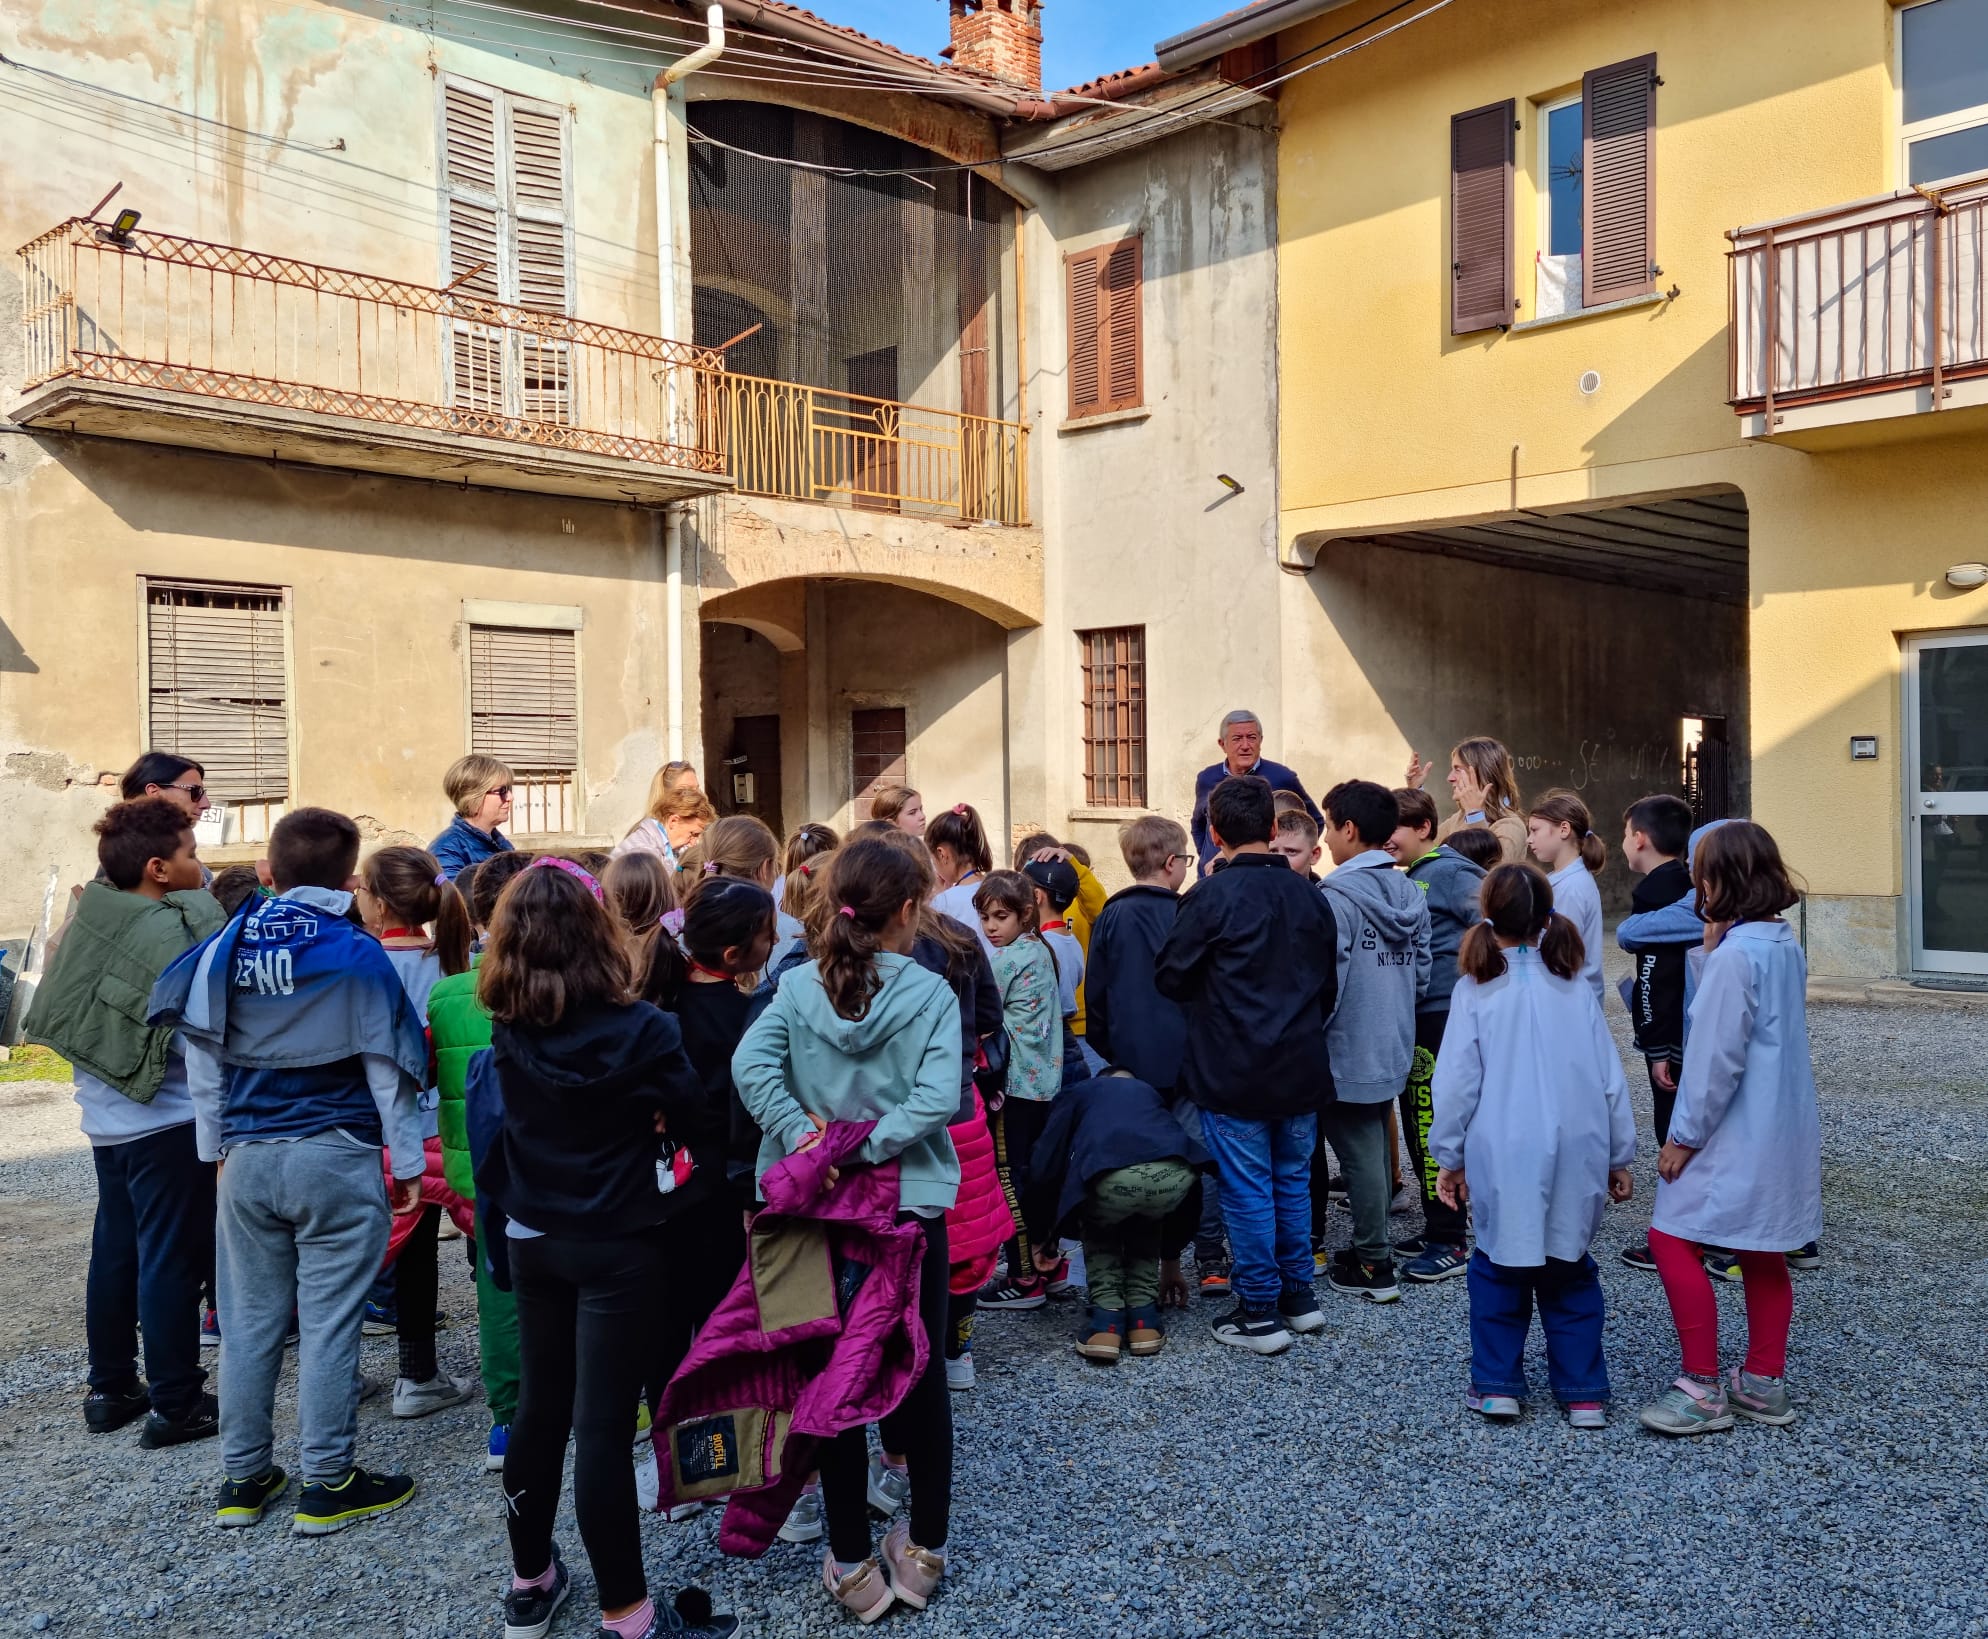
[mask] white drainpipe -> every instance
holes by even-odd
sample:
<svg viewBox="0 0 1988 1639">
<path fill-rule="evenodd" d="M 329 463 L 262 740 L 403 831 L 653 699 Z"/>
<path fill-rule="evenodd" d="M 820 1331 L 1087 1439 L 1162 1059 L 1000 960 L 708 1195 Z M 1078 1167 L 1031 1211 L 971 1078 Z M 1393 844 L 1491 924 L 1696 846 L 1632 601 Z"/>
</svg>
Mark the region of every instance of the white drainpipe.
<svg viewBox="0 0 1988 1639">
<path fill-rule="evenodd" d="M 723 7 L 712 3 L 707 10 L 707 43 L 669 66 L 657 77 L 652 89 L 654 156 L 658 242 L 659 334 L 668 339 L 678 334 L 679 233 L 676 206 L 676 182 L 671 157 L 671 88 L 721 55 L 726 44 Z M 685 745 L 685 681 L 683 627 L 683 506 L 673 504 L 665 513 L 666 614 L 668 650 L 666 727 L 668 759 L 681 760 Z M 679 416 L 673 376 L 665 399 L 672 441 L 677 438 Z"/>
</svg>

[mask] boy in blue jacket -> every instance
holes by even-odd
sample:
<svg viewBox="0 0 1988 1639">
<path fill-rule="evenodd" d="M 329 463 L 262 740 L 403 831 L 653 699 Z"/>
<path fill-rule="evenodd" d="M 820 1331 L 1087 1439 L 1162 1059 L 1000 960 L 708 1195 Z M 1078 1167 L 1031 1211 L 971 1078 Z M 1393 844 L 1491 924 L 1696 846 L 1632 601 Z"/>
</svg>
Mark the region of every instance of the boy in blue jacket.
<svg viewBox="0 0 1988 1639">
<path fill-rule="evenodd" d="M 323 808 L 301 808 L 272 829 L 268 857 L 276 896 L 250 900 L 232 922 L 167 968 L 152 992 L 150 1022 L 183 1029 L 199 1156 L 218 1163 L 218 1283 L 223 1337 L 220 1406 L 224 1477 L 215 1518 L 222 1527 L 253 1526 L 289 1480 L 273 1459 L 273 1402 L 292 1314 L 300 1326 L 298 1401 L 303 1489 L 292 1527 L 300 1535 L 324 1535 L 404 1505 L 416 1487 L 409 1476 L 372 1474 L 354 1464 L 361 1319 L 366 1292 L 387 1245 L 391 1212 L 418 1211 L 425 1154 L 416 1092 L 427 1065 L 427 1037 L 379 941 L 347 920 L 361 838 L 352 820 Z M 394 1179 L 391 1209 L 382 1178 L 382 1146 L 388 1150 Z"/>
</svg>

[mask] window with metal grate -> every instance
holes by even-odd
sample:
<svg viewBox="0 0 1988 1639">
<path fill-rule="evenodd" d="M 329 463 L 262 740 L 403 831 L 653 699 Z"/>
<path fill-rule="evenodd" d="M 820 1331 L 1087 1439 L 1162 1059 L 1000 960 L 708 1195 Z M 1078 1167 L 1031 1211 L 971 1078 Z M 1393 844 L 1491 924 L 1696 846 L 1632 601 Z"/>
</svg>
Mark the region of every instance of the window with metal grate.
<svg viewBox="0 0 1988 1639">
<path fill-rule="evenodd" d="M 1145 807 L 1147 799 L 1147 749 L 1144 627 L 1135 626 L 1077 632 L 1081 656 L 1086 803 L 1098 807 Z"/>
</svg>

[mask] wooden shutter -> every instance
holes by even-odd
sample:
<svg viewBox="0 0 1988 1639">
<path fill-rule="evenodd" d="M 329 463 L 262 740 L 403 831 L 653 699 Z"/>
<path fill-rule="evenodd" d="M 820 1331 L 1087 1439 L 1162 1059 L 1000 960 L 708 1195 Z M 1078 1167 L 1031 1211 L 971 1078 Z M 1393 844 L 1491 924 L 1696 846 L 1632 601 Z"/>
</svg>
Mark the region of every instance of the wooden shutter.
<svg viewBox="0 0 1988 1639">
<path fill-rule="evenodd" d="M 1142 241 L 1134 238 L 1112 249 L 1106 261 L 1102 280 L 1107 311 L 1106 327 L 1107 361 L 1105 372 L 1106 410 L 1133 408 L 1142 402 L 1143 374 L 1141 344 Z"/>
<path fill-rule="evenodd" d="M 1068 286 L 1070 418 L 1136 407 L 1143 402 L 1142 320 L 1143 242 L 1135 238 L 1066 258 Z"/>
<path fill-rule="evenodd" d="M 1513 177 L 1516 104 L 1509 100 L 1453 116 L 1451 126 L 1452 285 L 1452 334 L 1460 335 L 1512 324 L 1514 309 Z"/>
<path fill-rule="evenodd" d="M 1655 291 L 1653 180 L 1656 56 L 1649 55 L 1586 73 L 1583 78 L 1583 306 L 1594 306 Z"/>
<path fill-rule="evenodd" d="M 284 800 L 288 797 L 287 686 L 283 624 L 284 594 L 280 588 L 152 581 L 147 584 L 148 660 L 148 740 L 151 747 L 190 758 L 202 764 L 209 793 L 217 804 Z"/>
<path fill-rule="evenodd" d="M 577 639 L 573 630 L 474 626 L 470 628 L 471 750 L 503 760 L 522 779 L 534 774 L 569 773 L 578 767 Z"/>
<path fill-rule="evenodd" d="M 1099 412 L 1102 403 L 1101 366 L 1102 357 L 1100 267 L 1102 256 L 1097 252 L 1067 257 L 1068 280 L 1069 368 L 1069 415 L 1072 419 Z"/>
</svg>

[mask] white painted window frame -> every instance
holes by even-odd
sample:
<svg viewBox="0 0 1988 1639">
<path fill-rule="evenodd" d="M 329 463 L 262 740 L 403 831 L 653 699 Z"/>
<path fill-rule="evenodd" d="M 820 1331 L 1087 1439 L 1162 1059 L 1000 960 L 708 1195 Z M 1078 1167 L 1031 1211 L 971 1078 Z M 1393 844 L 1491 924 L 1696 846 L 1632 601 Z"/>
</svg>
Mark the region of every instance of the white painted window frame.
<svg viewBox="0 0 1988 1639">
<path fill-rule="evenodd" d="M 1911 0 L 1908 4 L 1899 5 L 1894 15 L 1893 42 L 1893 118 L 1898 134 L 1895 156 L 1897 186 L 1902 189 L 1910 185 L 1910 150 L 1915 143 L 1959 131 L 1988 125 L 1988 101 L 1942 115 L 1907 124 L 1904 116 L 1905 88 L 1904 43 L 1906 14 L 1938 2 L 1934 0 Z M 1925 186 L 1935 186 L 1951 178 L 1936 178 Z"/>
</svg>

